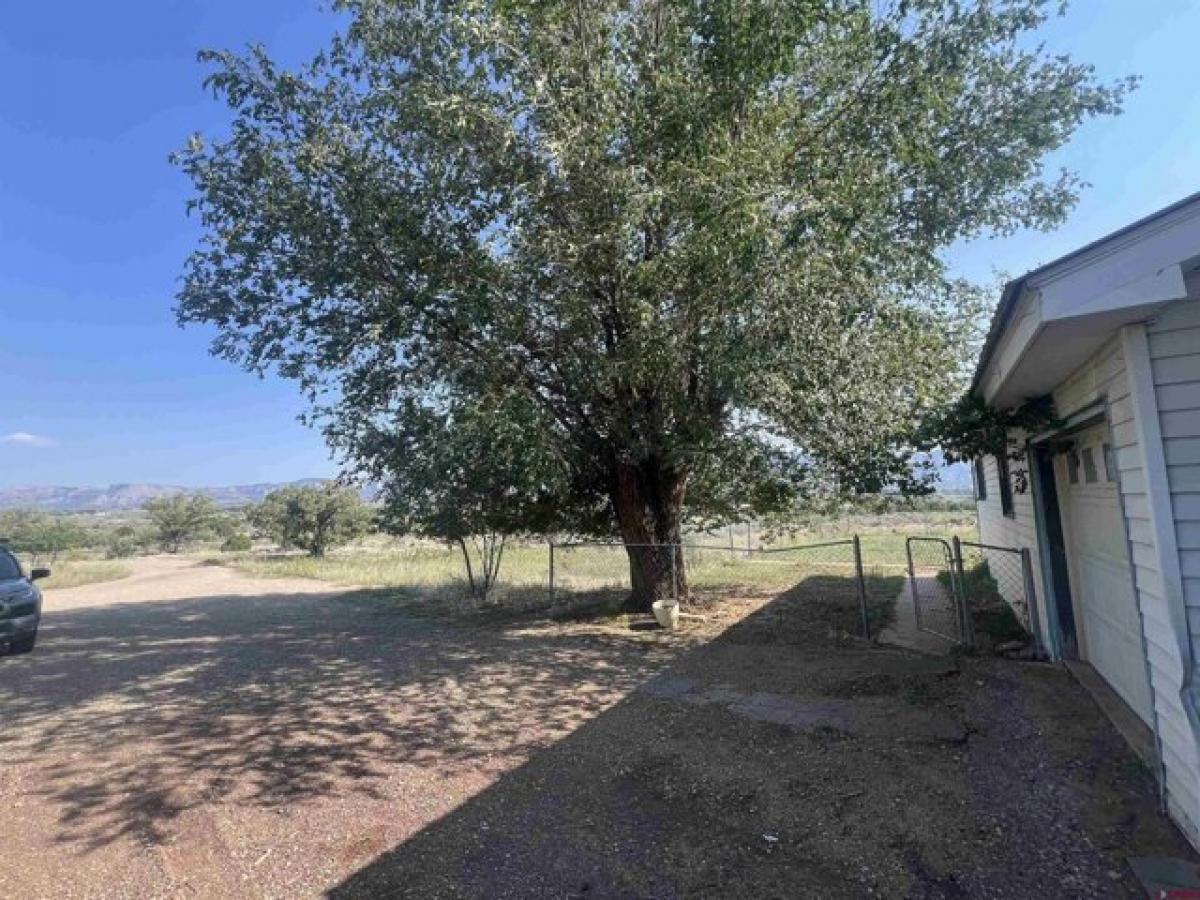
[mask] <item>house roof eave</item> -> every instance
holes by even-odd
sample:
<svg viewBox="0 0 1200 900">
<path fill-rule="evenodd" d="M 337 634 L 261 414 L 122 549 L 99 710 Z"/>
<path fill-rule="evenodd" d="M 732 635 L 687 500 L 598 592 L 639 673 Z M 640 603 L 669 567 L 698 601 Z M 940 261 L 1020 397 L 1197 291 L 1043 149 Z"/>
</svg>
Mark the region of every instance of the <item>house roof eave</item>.
<svg viewBox="0 0 1200 900">
<path fill-rule="evenodd" d="M 1200 192 L 1195 192 L 1171 204 L 1064 255 L 1032 270 L 1006 284 L 992 319 L 970 386 L 970 393 L 978 393 L 984 375 L 1006 328 L 1018 305 L 1025 287 L 1031 279 L 1036 279 L 1055 269 L 1062 267 L 1105 246 L 1118 241 L 1200 200 Z"/>
</svg>

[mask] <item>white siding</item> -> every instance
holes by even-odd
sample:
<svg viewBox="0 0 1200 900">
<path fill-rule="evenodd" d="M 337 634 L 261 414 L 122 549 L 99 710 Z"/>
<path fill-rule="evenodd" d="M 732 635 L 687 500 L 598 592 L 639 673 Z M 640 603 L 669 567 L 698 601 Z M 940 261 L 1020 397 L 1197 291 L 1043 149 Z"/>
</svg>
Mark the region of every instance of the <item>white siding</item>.
<svg viewBox="0 0 1200 900">
<path fill-rule="evenodd" d="M 1170 304 L 1147 328 L 1147 338 L 1165 460 L 1170 508 L 1175 527 L 1181 589 L 1187 612 L 1193 659 L 1200 639 L 1200 301 L 1192 299 Z M 1189 790 L 1193 801 L 1187 826 L 1195 843 L 1200 816 L 1200 753 L 1193 742 L 1190 754 L 1182 757 L 1193 766 L 1189 776 L 1179 774 L 1178 790 Z M 1170 674 L 1179 672 L 1178 661 Z"/>
<path fill-rule="evenodd" d="M 1200 301 L 1190 300 L 1170 305 L 1147 329 L 1150 353 L 1164 446 L 1185 600 L 1195 635 L 1200 633 L 1200 576 Z"/>
<path fill-rule="evenodd" d="M 984 471 L 987 484 L 987 498 L 977 504 L 980 543 L 1002 547 L 1027 548 L 1031 551 L 1036 583 L 1040 564 L 1034 514 L 1032 489 L 1020 492 L 1013 488 L 1013 515 L 1005 516 L 1002 511 L 999 486 L 999 468 L 995 458 L 990 456 L 984 459 Z M 1014 573 L 1019 561 L 1010 554 L 993 554 L 986 552 L 1000 592 L 1014 609 L 1021 614 L 1019 599 L 1024 593 L 1023 586 Z M 1029 599 L 1037 607 L 1043 647 L 1048 637 L 1040 583 L 1035 585 L 1035 597 Z M 1032 468 L 1030 464 L 1009 459 L 1010 476 L 1020 468 L 1027 472 L 1027 480 L 1032 481 Z M 1024 435 L 1014 435 L 1015 439 L 1024 442 Z M 1002 572 L 1008 572 L 1010 577 L 999 577 Z"/>
</svg>

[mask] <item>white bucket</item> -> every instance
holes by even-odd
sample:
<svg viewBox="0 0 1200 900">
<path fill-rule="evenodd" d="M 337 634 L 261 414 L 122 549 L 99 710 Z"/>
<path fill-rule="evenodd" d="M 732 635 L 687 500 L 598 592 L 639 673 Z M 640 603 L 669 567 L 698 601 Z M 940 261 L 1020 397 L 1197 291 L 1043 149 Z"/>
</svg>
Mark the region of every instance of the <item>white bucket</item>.
<svg viewBox="0 0 1200 900">
<path fill-rule="evenodd" d="M 680 608 L 678 603 L 661 601 L 655 601 L 652 605 L 652 610 L 659 625 L 666 630 L 674 630 L 678 625 L 680 617 Z"/>
</svg>

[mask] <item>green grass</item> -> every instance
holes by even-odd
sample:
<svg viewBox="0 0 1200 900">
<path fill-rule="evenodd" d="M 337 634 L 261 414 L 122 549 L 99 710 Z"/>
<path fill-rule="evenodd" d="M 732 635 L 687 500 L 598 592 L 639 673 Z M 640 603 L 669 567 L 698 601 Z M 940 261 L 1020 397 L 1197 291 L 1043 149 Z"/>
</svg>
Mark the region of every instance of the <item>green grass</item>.
<svg viewBox="0 0 1200 900">
<path fill-rule="evenodd" d="M 131 570 L 127 565 L 113 561 L 83 559 L 62 561 L 52 566 L 52 577 L 38 582 L 40 588 L 49 590 L 76 587 L 89 584 L 112 581 L 127 577 L 131 574 Z"/>
<path fill-rule="evenodd" d="M 987 561 L 985 560 L 963 571 L 960 586 L 970 612 L 974 634 L 982 650 L 1010 642 L 1028 640 L 1030 635 L 1017 617 L 1011 605 L 1004 597 Z M 949 570 L 938 571 L 936 578 L 948 592 L 953 590 Z"/>
<path fill-rule="evenodd" d="M 1026 640 L 1030 636 L 1014 614 L 1012 608 L 1002 595 L 986 561 L 963 571 L 963 587 L 967 599 L 975 632 L 995 644 Z M 939 579 L 945 580 L 939 573 Z"/>
</svg>

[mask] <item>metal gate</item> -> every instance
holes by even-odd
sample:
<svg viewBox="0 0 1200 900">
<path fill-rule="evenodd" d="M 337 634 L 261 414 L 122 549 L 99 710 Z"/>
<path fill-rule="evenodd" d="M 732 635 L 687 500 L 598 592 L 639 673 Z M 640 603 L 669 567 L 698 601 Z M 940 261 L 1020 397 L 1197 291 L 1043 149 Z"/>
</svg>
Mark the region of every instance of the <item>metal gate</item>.
<svg viewBox="0 0 1200 900">
<path fill-rule="evenodd" d="M 918 629 L 958 643 L 971 644 L 971 632 L 963 606 L 955 555 L 950 542 L 940 538 L 922 537 L 910 537 L 905 540 L 910 590 Z"/>
<path fill-rule="evenodd" d="M 1035 655 L 1044 656 L 1031 556 L 1029 549 L 1007 547 L 964 541 L 957 538 L 908 537 L 906 543 L 909 584 L 918 629 L 970 647 L 975 645 L 976 615 L 989 618 L 989 611 L 1005 607 L 1011 610 L 1021 628 L 1032 638 Z"/>
<path fill-rule="evenodd" d="M 981 611 L 1006 605 L 1032 640 L 1035 656 L 1044 656 L 1041 638 L 1041 626 L 1030 551 L 1026 548 L 1007 547 L 968 541 L 961 541 L 956 538 L 953 542 L 957 576 L 964 611 L 970 616 L 972 610 Z"/>
</svg>

